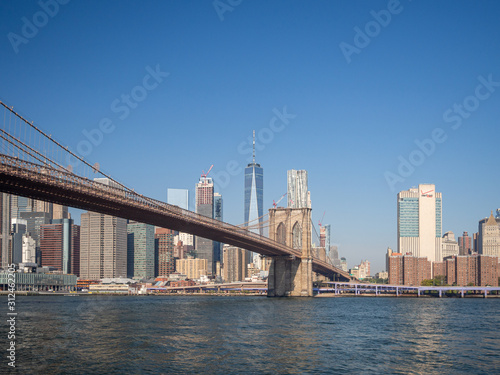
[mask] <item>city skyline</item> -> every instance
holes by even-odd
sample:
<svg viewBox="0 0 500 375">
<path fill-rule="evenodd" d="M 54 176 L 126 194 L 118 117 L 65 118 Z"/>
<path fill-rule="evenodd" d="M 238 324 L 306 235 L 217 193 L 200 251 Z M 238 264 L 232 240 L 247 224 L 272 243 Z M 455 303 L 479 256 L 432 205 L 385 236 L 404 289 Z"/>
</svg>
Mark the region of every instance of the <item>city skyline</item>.
<svg viewBox="0 0 500 375">
<path fill-rule="evenodd" d="M 89 152 L 84 158 L 101 164 L 113 177 L 149 197 L 165 200 L 165 188 L 183 188 L 192 191 L 200 172 L 213 163 L 212 175 L 224 200 L 224 218 L 229 223 L 242 224 L 244 168 L 251 160 L 250 132 L 255 129 L 259 163 L 266 166 L 264 212 L 286 192 L 286 170 L 307 169 L 315 226 L 325 211 L 324 225 L 331 224 L 331 242 L 351 266 L 366 258 L 371 261 L 374 272 L 381 271 L 386 247 L 397 248 L 396 193 L 429 181 L 443 194 L 442 232 L 476 233 L 479 221 L 500 205 L 495 187 L 500 181 L 490 168 L 498 161 L 497 150 L 500 83 L 499 57 L 498 2 L 441 2 L 437 4 L 401 1 L 397 13 L 392 13 L 390 22 L 362 48 L 355 46 L 356 28 L 363 31 L 379 12 L 389 9 L 387 2 L 331 3 L 301 4 L 245 2 L 224 15 L 223 22 L 210 3 L 199 3 L 194 7 L 183 4 L 129 4 L 119 9 L 98 1 L 87 7 L 73 2 L 60 7 L 59 13 L 15 51 L 7 36 L 11 32 L 22 35 L 23 17 L 31 20 L 40 7 L 37 3 L 1 4 L 2 95 L 0 99 L 72 149 Z M 361 216 L 372 224 L 361 238 L 353 224 Z M 121 97 L 145 92 L 147 97 L 128 106 Z M 112 132 L 97 133 L 104 118 L 112 119 Z M 123 28 L 137 23 L 140 13 L 149 20 L 143 28 Z M 358 51 L 345 58 L 341 43 L 353 45 Z M 97 25 L 81 36 L 81 22 Z M 118 17 L 104 20 L 98 14 L 116 12 Z M 195 30 L 183 22 L 186 18 L 200 26 Z M 101 42 L 104 34 L 114 42 L 108 45 Z M 255 32 L 255 17 L 259 16 L 259 32 Z M 140 91 L 144 81 L 152 90 Z M 425 14 L 426 28 L 419 27 Z"/>
</svg>

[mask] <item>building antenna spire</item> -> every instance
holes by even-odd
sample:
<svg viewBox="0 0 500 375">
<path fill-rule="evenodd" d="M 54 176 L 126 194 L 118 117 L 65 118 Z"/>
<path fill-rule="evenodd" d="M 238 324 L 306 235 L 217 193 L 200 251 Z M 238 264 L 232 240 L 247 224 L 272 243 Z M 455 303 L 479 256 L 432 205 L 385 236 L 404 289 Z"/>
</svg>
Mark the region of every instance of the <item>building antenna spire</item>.
<svg viewBox="0 0 500 375">
<path fill-rule="evenodd" d="M 253 164 L 255 164 L 255 130 L 253 130 Z"/>
</svg>

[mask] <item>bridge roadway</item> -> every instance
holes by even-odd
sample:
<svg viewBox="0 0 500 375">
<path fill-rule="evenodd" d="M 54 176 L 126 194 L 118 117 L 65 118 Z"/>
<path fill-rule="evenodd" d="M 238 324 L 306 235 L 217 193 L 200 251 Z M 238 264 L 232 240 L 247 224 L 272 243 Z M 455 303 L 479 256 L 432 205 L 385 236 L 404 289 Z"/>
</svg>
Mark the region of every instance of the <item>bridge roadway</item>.
<svg viewBox="0 0 500 375">
<path fill-rule="evenodd" d="M 68 206 L 124 218 L 165 228 L 185 232 L 212 240 L 246 249 L 267 256 L 284 256 L 301 257 L 301 251 L 290 247 L 231 224 L 205 217 L 190 211 L 149 198 L 134 192 L 110 186 L 50 167 L 27 162 L 7 155 L 0 154 L 0 191 L 11 194 L 18 195 Z M 351 275 L 319 259 L 313 257 L 312 266 L 314 272 L 343 281 L 351 281 Z"/>
</svg>

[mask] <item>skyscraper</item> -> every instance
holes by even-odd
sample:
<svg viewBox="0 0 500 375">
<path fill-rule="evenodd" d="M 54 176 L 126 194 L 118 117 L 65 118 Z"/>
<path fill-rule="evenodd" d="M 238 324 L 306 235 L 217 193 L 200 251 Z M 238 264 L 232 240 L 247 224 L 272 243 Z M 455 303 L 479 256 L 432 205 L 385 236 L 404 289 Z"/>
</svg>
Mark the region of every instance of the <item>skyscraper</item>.
<svg viewBox="0 0 500 375">
<path fill-rule="evenodd" d="M 292 170 L 287 170 L 287 188 L 288 208 L 311 208 L 310 196 L 310 192 L 308 190 L 308 176 L 306 170 Z"/>
<path fill-rule="evenodd" d="M 188 210 L 189 208 L 189 191 L 186 189 L 174 189 L 168 188 L 167 191 L 167 202 L 168 204 L 175 205 L 183 209 Z"/>
<path fill-rule="evenodd" d="M 244 223 L 248 223 L 248 225 L 253 227 L 249 230 L 262 236 L 262 228 L 261 224 L 263 219 L 263 168 L 255 160 L 255 130 L 253 133 L 253 159 L 251 163 L 249 163 L 245 169 L 244 201 Z"/>
<path fill-rule="evenodd" d="M 420 184 L 418 188 L 410 188 L 409 190 L 399 192 L 397 199 L 398 223 L 398 253 L 406 254 L 409 253 L 416 257 L 425 257 L 432 262 L 442 260 L 441 251 L 442 215 L 442 197 L 441 193 L 435 192 L 435 185 L 431 184 Z"/>
<path fill-rule="evenodd" d="M 493 211 L 484 226 L 482 236 L 482 254 L 500 257 L 500 228 L 498 224 L 493 215 Z"/>
<path fill-rule="evenodd" d="M 486 224 L 489 220 L 489 218 L 484 218 L 479 221 L 478 229 L 477 242 L 477 249 L 474 249 L 480 254 L 486 254 L 483 249 L 483 239 L 485 231 L 485 226 Z M 498 226 L 500 227 L 500 217 L 495 218 L 492 220 L 495 220 Z"/>
<path fill-rule="evenodd" d="M 221 194 L 216 192 L 215 194 L 214 192 L 214 219 L 221 221 L 223 221 L 223 200 Z M 222 248 L 222 244 L 219 242 L 214 241 L 214 260 L 215 258 L 217 262 L 221 260 Z"/>
<path fill-rule="evenodd" d="M 75 231 L 79 234 L 78 226 L 74 225 L 73 220 L 65 218 L 65 219 L 52 220 L 52 224 L 45 224 L 40 226 L 40 246 L 42 266 L 51 266 L 66 274 L 78 274 L 79 270 L 77 269 L 73 258 L 80 256 L 79 251 L 79 236 L 75 236 Z M 74 241 L 78 241 L 77 245 Z"/>
<path fill-rule="evenodd" d="M 46 212 L 20 212 L 21 219 L 26 220 L 27 224 L 27 231 L 35 242 L 36 261 L 40 266 L 41 262 L 40 237 L 40 229 L 42 225 L 46 224 L 50 224 L 51 220 L 50 218 L 50 214 Z"/>
<path fill-rule="evenodd" d="M 174 231 L 169 229 L 161 228 L 156 228 L 155 233 L 155 252 L 157 255 L 157 261 L 155 265 L 156 271 L 155 270 L 156 276 L 167 276 L 174 272 L 175 268 L 174 249 Z"/>
<path fill-rule="evenodd" d="M 80 277 L 84 279 L 91 279 L 95 280 L 105 278 L 127 277 L 127 223 L 126 219 L 119 218 L 94 212 L 86 212 L 81 215 L 80 244 Z"/>
<path fill-rule="evenodd" d="M 10 205 L 11 195 L 4 193 L 0 193 L 0 244 L 1 266 L 2 268 L 6 269 L 11 262 L 11 253 L 10 249 L 11 245 L 10 225 L 11 219 L 11 203 Z"/>
<path fill-rule="evenodd" d="M 472 252 L 472 239 L 469 235 L 468 237 L 468 232 L 464 231 L 462 236 L 458 237 L 459 253 L 459 255 L 470 255 Z"/>
<path fill-rule="evenodd" d="M 214 185 L 212 179 L 203 174 L 196 186 L 196 213 L 206 217 L 213 218 L 214 210 Z M 216 273 L 216 263 L 219 259 L 214 256 L 214 247 L 213 242 L 214 241 L 197 236 L 195 240 L 195 248 L 198 258 L 205 259 L 207 260 L 207 273 L 213 275 Z"/>
<path fill-rule="evenodd" d="M 253 158 L 251 163 L 249 163 L 245 169 L 244 194 L 244 222 L 251 232 L 261 235 L 263 235 L 262 220 L 263 222 L 263 169 L 260 164 L 256 163 L 255 158 L 255 131 L 253 131 Z M 260 256 L 256 253 L 252 253 L 251 257 L 253 262 L 257 267 L 261 268 L 260 261 Z"/>
<path fill-rule="evenodd" d="M 155 239 L 154 235 L 155 227 L 151 225 L 132 221 L 127 224 L 127 277 L 137 279 L 149 279 L 154 277 L 154 273 Z"/>
</svg>

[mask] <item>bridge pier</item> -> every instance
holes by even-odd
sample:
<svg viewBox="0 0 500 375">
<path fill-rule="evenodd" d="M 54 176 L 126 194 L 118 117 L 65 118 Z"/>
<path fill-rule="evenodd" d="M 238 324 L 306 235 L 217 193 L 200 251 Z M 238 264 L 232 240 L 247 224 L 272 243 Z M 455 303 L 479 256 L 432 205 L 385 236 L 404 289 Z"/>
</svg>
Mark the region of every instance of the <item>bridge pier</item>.
<svg viewBox="0 0 500 375">
<path fill-rule="evenodd" d="M 277 256 L 272 258 L 268 279 L 268 297 L 306 297 L 313 296 L 312 263 L 312 259 L 308 258 L 301 258 L 286 256 Z"/>
<path fill-rule="evenodd" d="M 313 280 L 312 263 L 311 240 L 311 208 L 305 208 L 296 209 L 286 208 L 276 208 L 269 210 L 269 218 L 270 222 L 269 231 L 269 237 L 274 240 L 285 245 L 292 247 L 300 252 L 301 256 L 276 256 L 272 257 L 268 279 L 268 297 L 308 297 L 313 296 Z"/>
</svg>

